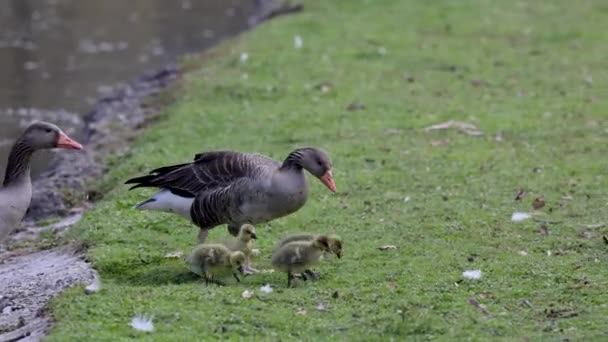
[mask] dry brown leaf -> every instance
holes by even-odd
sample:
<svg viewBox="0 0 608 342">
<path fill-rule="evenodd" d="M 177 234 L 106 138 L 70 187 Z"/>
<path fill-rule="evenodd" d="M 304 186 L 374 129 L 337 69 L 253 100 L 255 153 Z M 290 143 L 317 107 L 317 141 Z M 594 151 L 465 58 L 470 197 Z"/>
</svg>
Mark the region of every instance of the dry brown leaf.
<svg viewBox="0 0 608 342">
<path fill-rule="evenodd" d="M 468 303 L 475 307 L 481 312 L 485 315 L 487 316 L 490 314 L 488 310 L 486 309 L 484 305 L 479 303 L 475 298 L 472 297 L 467 299 Z"/>
<path fill-rule="evenodd" d="M 436 130 L 442 130 L 452 128 L 456 128 L 463 133 L 473 136 L 481 136 L 485 134 L 474 125 L 469 123 L 459 121 L 451 120 L 446 122 L 430 126 L 424 129 L 428 132 Z"/>
<path fill-rule="evenodd" d="M 434 147 L 438 146 L 447 145 L 449 142 L 450 141 L 446 139 L 444 140 L 435 140 L 431 141 L 431 146 L 435 146 Z"/>
<path fill-rule="evenodd" d="M 384 245 L 380 247 L 377 248 L 380 250 L 388 250 L 397 249 L 398 247 L 399 246 L 391 245 Z"/>
<path fill-rule="evenodd" d="M 545 205 L 544 195 L 539 197 L 535 198 L 532 204 L 533 208 L 536 210 L 538 210 L 544 207 Z"/>
<path fill-rule="evenodd" d="M 484 292 L 479 294 L 478 295 L 478 296 L 480 299 L 495 298 L 495 294 L 490 292 Z"/>
<path fill-rule="evenodd" d="M 525 190 L 521 189 L 517 194 L 515 198 L 515 201 L 518 201 L 523 199 L 527 194 L 527 192 Z"/>
<path fill-rule="evenodd" d="M 362 110 L 366 109 L 366 106 L 362 103 L 358 102 L 354 102 L 350 104 L 349 104 L 346 109 L 349 111 L 355 111 Z"/>
</svg>

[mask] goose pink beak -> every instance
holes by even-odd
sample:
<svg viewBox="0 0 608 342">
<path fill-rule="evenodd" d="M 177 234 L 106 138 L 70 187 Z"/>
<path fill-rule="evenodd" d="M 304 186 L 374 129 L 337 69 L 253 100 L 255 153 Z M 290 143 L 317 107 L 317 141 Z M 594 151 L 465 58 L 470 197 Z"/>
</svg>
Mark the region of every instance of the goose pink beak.
<svg viewBox="0 0 608 342">
<path fill-rule="evenodd" d="M 323 184 L 325 184 L 327 188 L 329 188 L 330 191 L 335 192 L 336 192 L 336 186 L 333 178 L 332 171 L 330 168 L 320 179 L 321 180 Z"/>
<path fill-rule="evenodd" d="M 57 142 L 57 147 L 59 148 L 72 149 L 79 150 L 83 149 L 83 146 L 79 143 L 72 139 L 64 133 L 60 131 L 59 136 Z"/>
</svg>

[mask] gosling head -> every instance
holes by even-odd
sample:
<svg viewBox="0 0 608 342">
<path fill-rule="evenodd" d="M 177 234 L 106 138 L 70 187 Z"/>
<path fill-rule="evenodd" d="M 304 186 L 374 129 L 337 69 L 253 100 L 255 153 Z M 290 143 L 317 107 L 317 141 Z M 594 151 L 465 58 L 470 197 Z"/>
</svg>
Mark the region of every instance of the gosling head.
<svg viewBox="0 0 608 342">
<path fill-rule="evenodd" d="M 233 271 L 237 271 L 242 274 L 243 272 L 243 265 L 245 261 L 246 258 L 244 253 L 240 251 L 235 251 L 230 254 L 229 259 L 230 265 Z"/>
<path fill-rule="evenodd" d="M 244 242 L 247 242 L 253 239 L 257 239 L 256 230 L 255 232 L 255 227 L 249 224 L 244 224 L 239 232 L 239 239 Z"/>
<path fill-rule="evenodd" d="M 323 251 L 327 252 L 331 252 L 329 245 L 329 240 L 327 236 L 323 235 L 319 235 L 313 241 L 313 245 L 317 248 Z"/>
<path fill-rule="evenodd" d="M 343 248 L 343 242 L 341 238 L 337 235 L 333 234 L 328 236 L 329 246 L 331 252 L 335 254 L 338 258 L 342 258 Z"/>
</svg>

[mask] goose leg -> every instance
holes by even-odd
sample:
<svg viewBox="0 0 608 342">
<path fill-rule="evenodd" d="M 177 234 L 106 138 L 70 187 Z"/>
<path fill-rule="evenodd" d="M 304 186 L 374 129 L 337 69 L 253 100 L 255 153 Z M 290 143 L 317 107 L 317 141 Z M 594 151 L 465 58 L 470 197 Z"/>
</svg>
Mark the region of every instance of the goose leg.
<svg viewBox="0 0 608 342">
<path fill-rule="evenodd" d="M 238 277 L 237 273 L 233 273 L 233 275 L 237 282 L 240 282 L 240 278 Z"/>
<path fill-rule="evenodd" d="M 199 242 L 200 243 L 204 243 L 206 241 L 208 234 L 208 230 L 206 229 L 201 228 L 199 232 L 198 238 Z"/>
<path fill-rule="evenodd" d="M 288 272 L 288 286 L 289 288 L 294 287 L 293 284 L 294 278 L 295 278 L 293 274 L 290 272 Z"/>
</svg>

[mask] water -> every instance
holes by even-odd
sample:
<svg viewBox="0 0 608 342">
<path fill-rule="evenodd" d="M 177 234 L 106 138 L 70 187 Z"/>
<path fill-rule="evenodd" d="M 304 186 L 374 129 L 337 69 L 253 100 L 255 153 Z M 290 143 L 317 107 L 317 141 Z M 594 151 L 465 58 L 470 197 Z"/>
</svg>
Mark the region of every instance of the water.
<svg viewBox="0 0 608 342">
<path fill-rule="evenodd" d="M 259 0 L 69 0 L 0 0 L 0 177 L 3 177 L 6 158 L 12 143 L 26 125 L 33 119 L 44 119 L 58 124 L 77 139 L 83 124 L 80 118 L 89 111 L 97 98 L 112 91 L 112 86 L 130 80 L 146 71 L 160 67 L 185 53 L 199 51 L 212 45 L 221 39 L 238 33 L 248 28 L 248 19 L 258 11 Z M 44 167 L 47 154 L 42 153 L 33 161 L 34 174 Z"/>
</svg>

